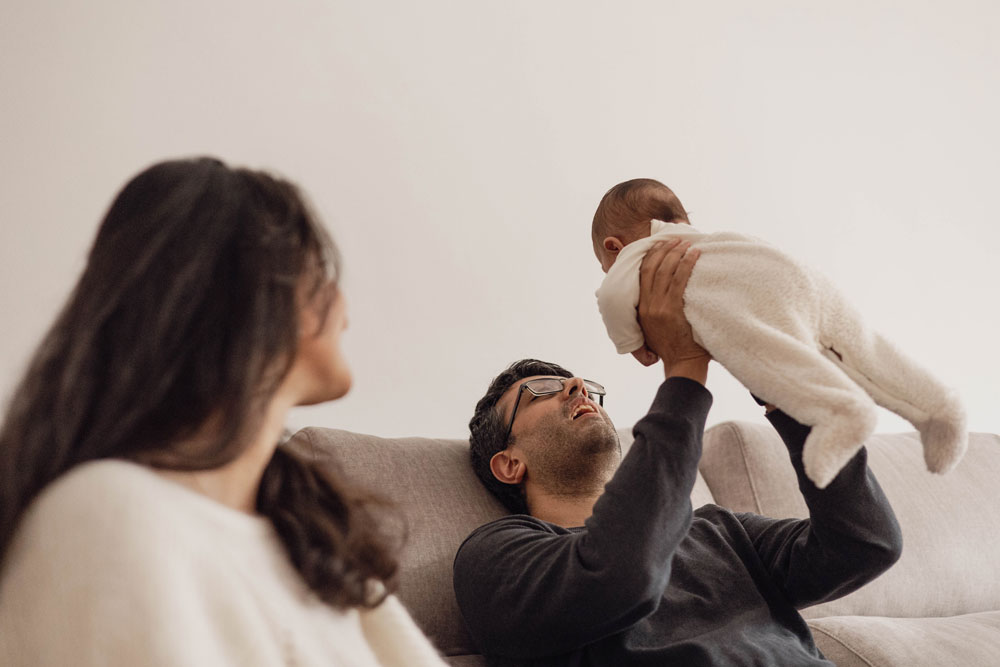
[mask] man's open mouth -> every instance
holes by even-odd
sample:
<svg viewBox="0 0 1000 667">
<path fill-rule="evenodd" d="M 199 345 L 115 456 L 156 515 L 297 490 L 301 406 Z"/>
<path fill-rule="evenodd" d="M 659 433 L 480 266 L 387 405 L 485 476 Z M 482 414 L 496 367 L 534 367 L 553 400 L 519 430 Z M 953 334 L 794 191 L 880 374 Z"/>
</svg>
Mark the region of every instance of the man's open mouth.
<svg viewBox="0 0 1000 667">
<path fill-rule="evenodd" d="M 585 402 L 579 405 L 575 408 L 570 416 L 574 420 L 581 416 L 585 414 L 592 413 L 598 413 L 597 409 L 591 403 Z"/>
</svg>

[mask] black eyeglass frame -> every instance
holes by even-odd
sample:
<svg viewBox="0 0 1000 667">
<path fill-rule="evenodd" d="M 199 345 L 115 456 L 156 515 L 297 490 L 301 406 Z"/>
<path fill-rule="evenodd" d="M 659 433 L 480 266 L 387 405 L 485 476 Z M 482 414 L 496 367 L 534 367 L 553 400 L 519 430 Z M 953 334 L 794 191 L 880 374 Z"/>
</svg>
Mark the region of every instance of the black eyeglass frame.
<svg viewBox="0 0 1000 667">
<path fill-rule="evenodd" d="M 538 378 L 522 383 L 515 398 L 515 402 L 511 417 L 503 441 L 506 445 L 509 439 L 516 414 L 519 406 L 522 393 L 526 390 L 538 397 L 557 394 L 565 389 L 565 382 L 571 378 L 558 377 L 554 377 Z M 603 385 L 594 381 L 583 379 L 584 386 L 588 396 L 593 395 L 597 396 L 599 405 L 603 407 L 603 401 L 606 394 L 606 390 Z M 544 381 L 547 380 L 555 380 L 560 382 L 560 388 L 556 390 L 546 391 L 540 391 L 533 389 L 530 385 L 536 382 Z"/>
</svg>

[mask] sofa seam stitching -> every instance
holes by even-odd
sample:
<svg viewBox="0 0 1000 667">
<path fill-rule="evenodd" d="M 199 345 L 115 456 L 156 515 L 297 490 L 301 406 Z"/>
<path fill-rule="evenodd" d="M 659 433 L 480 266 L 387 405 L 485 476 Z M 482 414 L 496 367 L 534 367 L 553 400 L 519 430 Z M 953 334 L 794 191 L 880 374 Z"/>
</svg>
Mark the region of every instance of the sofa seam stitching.
<svg viewBox="0 0 1000 667">
<path fill-rule="evenodd" d="M 739 448 L 741 457 L 755 507 L 755 513 L 761 513 L 763 510 L 753 477 L 751 473 L 744 440 L 741 431 L 734 424 L 729 427 L 734 431 Z"/>
<path fill-rule="evenodd" d="M 845 648 L 851 652 L 854 656 L 870 667 L 874 667 L 874 664 L 861 654 L 847 641 L 843 638 L 823 628 L 810 627 L 813 633 L 819 632 L 840 643 Z"/>
<path fill-rule="evenodd" d="M 315 461 L 317 460 L 316 450 L 317 450 L 315 443 L 313 439 L 311 429 L 303 429 L 307 442 L 309 446 L 311 458 Z"/>
</svg>

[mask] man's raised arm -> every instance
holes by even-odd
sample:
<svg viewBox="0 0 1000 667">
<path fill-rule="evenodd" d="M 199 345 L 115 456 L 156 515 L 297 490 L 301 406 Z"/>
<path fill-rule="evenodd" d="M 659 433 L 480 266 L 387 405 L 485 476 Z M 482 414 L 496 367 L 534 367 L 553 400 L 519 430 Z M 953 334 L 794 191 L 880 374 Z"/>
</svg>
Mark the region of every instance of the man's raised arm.
<svg viewBox="0 0 1000 667">
<path fill-rule="evenodd" d="M 806 477 L 802 462 L 802 448 L 810 429 L 777 409 L 766 415 L 786 444 L 811 518 L 804 520 L 774 520 L 751 514 L 738 515 L 752 539 L 764 563 L 791 603 L 800 608 L 835 599 L 854 591 L 877 577 L 898 560 L 902 549 L 902 537 L 898 523 L 886 497 L 867 464 L 867 451 L 863 448 L 825 489 L 820 490 Z"/>
</svg>

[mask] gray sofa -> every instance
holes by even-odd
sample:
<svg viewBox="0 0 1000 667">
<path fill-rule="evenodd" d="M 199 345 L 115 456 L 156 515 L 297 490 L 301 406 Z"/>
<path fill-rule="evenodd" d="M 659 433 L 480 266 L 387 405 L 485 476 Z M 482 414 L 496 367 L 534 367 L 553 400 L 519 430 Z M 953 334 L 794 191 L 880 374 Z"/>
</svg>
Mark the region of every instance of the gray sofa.
<svg viewBox="0 0 1000 667">
<path fill-rule="evenodd" d="M 838 666 L 996 667 L 1000 660 L 1000 435 L 972 433 L 968 456 L 947 476 L 932 475 L 924 469 L 920 444 L 915 433 L 873 436 L 867 444 L 870 463 L 897 513 L 904 535 L 904 556 L 887 574 L 848 597 L 804 610 L 819 647 Z M 322 461 L 336 461 L 350 475 L 398 501 L 408 521 L 409 539 L 402 556 L 399 597 L 452 665 L 484 665 L 463 625 L 451 585 L 451 561 L 460 542 L 476 526 L 504 515 L 505 509 L 484 490 L 468 466 L 468 441 L 453 439 L 402 438 L 388 439 L 325 428 L 307 428 L 294 435 L 290 445 Z M 784 445 L 767 423 L 726 422 L 707 430 L 699 477 L 691 497 L 695 507 L 711 502 L 739 511 L 751 511 L 774 517 L 807 516 Z M 622 430 L 623 448 L 631 444 L 631 433 Z"/>
</svg>

